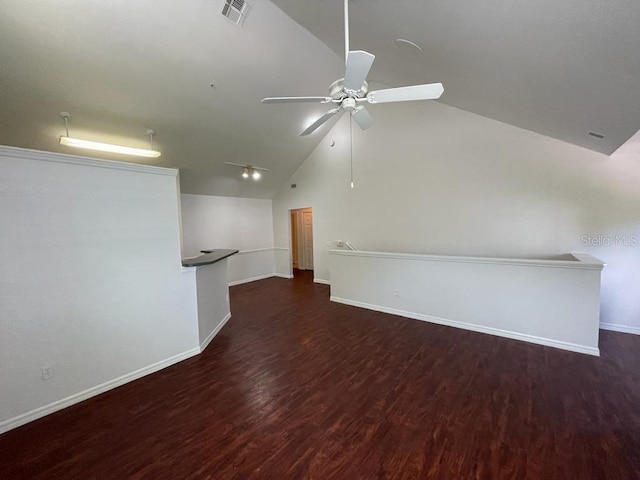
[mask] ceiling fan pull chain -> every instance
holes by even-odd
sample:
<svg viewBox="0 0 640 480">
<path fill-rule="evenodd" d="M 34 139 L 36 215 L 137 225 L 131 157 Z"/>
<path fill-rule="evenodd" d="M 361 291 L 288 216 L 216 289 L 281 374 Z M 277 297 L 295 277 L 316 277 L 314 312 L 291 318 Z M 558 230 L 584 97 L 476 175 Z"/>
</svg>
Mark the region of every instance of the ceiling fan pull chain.
<svg viewBox="0 0 640 480">
<path fill-rule="evenodd" d="M 350 173 L 351 181 L 350 186 L 353 190 L 354 186 L 353 165 L 353 145 L 352 124 L 352 118 L 350 114 L 349 117 L 349 122 L 350 144 Z"/>
</svg>

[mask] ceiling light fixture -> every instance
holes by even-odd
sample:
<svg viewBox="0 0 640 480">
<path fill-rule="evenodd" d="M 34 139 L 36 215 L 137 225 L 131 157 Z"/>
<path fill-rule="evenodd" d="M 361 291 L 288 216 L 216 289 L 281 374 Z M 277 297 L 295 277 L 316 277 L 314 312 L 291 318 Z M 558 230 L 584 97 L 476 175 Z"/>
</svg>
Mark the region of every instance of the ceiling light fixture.
<svg viewBox="0 0 640 480">
<path fill-rule="evenodd" d="M 258 167 L 253 165 L 247 164 L 246 165 L 229 162 L 225 162 L 226 165 L 234 166 L 239 167 L 243 169 L 242 173 L 242 177 L 245 179 L 252 178 L 256 181 L 260 179 L 263 175 L 259 171 L 268 171 L 268 169 L 262 167 Z"/>
<path fill-rule="evenodd" d="M 409 53 L 416 54 L 420 54 L 424 51 L 419 45 L 409 40 L 399 38 L 395 40 L 396 46 L 400 49 Z"/>
<path fill-rule="evenodd" d="M 150 149 L 143 149 L 93 141 L 75 138 L 69 136 L 68 121 L 71 115 L 66 112 L 61 112 L 60 115 L 64 120 L 65 124 L 66 135 L 59 138 L 59 144 L 74 147 L 105 152 L 136 156 L 158 158 L 161 154 L 161 152 L 153 149 L 153 137 L 156 131 L 150 130 L 145 131 L 149 137 L 150 145 Z"/>
</svg>

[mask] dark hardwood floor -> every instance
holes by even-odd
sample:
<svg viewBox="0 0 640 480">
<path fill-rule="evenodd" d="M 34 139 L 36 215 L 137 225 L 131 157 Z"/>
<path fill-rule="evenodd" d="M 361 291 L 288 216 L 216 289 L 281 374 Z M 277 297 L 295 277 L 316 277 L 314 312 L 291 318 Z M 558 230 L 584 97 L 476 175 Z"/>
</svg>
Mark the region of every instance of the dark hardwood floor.
<svg viewBox="0 0 640 480">
<path fill-rule="evenodd" d="M 640 337 L 601 331 L 601 358 L 587 356 L 330 303 L 328 286 L 313 284 L 308 273 L 300 272 L 296 280 L 270 279 L 231 288 L 233 317 L 203 354 L 0 436 L 0 479 L 128 479 L 418 479 L 640 479 Z"/>
</svg>

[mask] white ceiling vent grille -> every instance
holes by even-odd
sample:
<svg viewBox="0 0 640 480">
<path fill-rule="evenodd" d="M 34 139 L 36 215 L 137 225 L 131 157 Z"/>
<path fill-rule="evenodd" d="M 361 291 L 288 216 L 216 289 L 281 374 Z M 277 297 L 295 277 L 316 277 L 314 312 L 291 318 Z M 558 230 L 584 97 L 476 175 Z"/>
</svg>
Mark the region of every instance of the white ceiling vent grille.
<svg viewBox="0 0 640 480">
<path fill-rule="evenodd" d="M 242 25 L 247 14 L 249 9 L 248 3 L 244 0 L 225 0 L 221 13 L 226 18 L 232 23 L 236 25 Z"/>
</svg>

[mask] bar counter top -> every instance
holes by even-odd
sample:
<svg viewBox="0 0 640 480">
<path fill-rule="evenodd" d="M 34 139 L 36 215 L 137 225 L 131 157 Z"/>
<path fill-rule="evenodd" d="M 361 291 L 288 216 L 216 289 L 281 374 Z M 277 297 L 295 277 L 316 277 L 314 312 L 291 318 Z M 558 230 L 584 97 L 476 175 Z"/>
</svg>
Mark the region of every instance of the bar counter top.
<svg viewBox="0 0 640 480">
<path fill-rule="evenodd" d="M 198 267 L 212 264 L 236 254 L 240 250 L 228 249 L 213 249 L 209 250 L 200 250 L 204 254 L 196 257 L 182 259 L 182 267 Z"/>
</svg>

